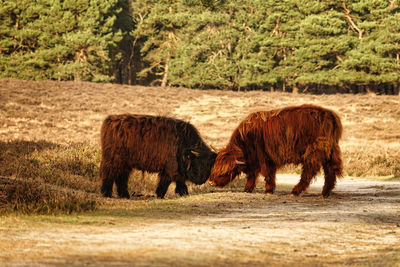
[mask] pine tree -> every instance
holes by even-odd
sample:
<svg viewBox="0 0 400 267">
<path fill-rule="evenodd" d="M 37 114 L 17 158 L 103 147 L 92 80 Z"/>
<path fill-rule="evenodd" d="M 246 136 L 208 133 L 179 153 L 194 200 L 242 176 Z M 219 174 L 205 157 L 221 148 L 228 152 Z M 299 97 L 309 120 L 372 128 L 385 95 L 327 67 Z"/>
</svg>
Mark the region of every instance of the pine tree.
<svg viewBox="0 0 400 267">
<path fill-rule="evenodd" d="M 177 5 L 173 0 L 170 1 L 164 0 L 162 1 L 136 1 L 132 3 L 133 16 L 135 23 L 135 29 L 131 33 L 134 39 L 142 44 L 140 49 L 142 58 L 146 66 L 139 72 L 138 76 L 143 79 L 152 79 L 154 83 L 163 84 L 164 87 L 167 83 L 168 77 L 169 60 L 173 55 L 176 41 L 175 30 L 178 24 L 174 17 L 176 11 Z"/>
<path fill-rule="evenodd" d="M 185 85 L 190 87 L 209 88 L 223 88 L 232 89 L 238 87 L 237 62 L 234 53 L 240 34 L 237 27 L 232 19 L 236 10 L 232 5 L 227 5 L 223 4 L 222 6 L 212 6 L 212 8 L 205 6 L 188 6 L 195 12 L 182 12 L 182 17 L 186 23 L 185 27 L 182 27 L 178 36 L 180 41 L 178 51 L 171 61 L 171 83 L 175 85 Z"/>
<path fill-rule="evenodd" d="M 310 9 L 304 10 L 306 18 L 301 22 L 299 31 L 296 37 L 298 47 L 295 52 L 295 56 L 294 63 L 296 67 L 296 86 L 299 86 L 303 90 L 307 90 L 320 93 L 321 87 L 328 86 L 338 86 L 342 83 L 341 79 L 342 69 L 346 53 L 350 51 L 357 43 L 357 39 L 349 30 L 345 15 L 341 10 L 340 4 L 326 2 L 310 1 L 309 5 L 315 4 Z"/>
<path fill-rule="evenodd" d="M 2 41 L 0 58 L 2 65 L 1 77 L 13 77 L 25 79 L 50 79 L 67 80 L 71 79 L 80 80 L 103 81 L 110 80 L 111 51 L 121 39 L 121 32 L 114 28 L 116 16 L 121 10 L 117 9 L 118 0 L 101 1 L 97 0 L 80 0 L 76 1 L 68 0 L 63 1 L 57 0 L 43 0 L 39 1 L 23 0 L 21 1 L 2 1 L 0 11 L 3 18 L 0 22 L 1 36 Z"/>
<path fill-rule="evenodd" d="M 322 93 L 374 91 L 378 93 L 399 93 L 400 75 L 400 0 L 346 0 L 342 1 L 298 0 L 159 0 L 22 0 L 18 1 L 0 0 L 0 77 L 11 77 L 27 79 L 42 79 L 110 81 L 133 84 L 137 83 L 236 90 L 258 89 Z"/>
<path fill-rule="evenodd" d="M 352 91 L 370 91 L 385 92 L 387 86 L 393 87 L 398 85 L 400 81 L 399 75 L 400 71 L 399 61 L 400 41 L 400 19 L 398 15 L 398 8 L 395 1 L 390 2 L 381 0 L 380 1 L 364 0 L 353 4 L 349 7 L 356 15 L 359 19 L 359 24 L 357 32 L 359 33 L 359 41 L 355 47 L 347 53 L 344 63 L 345 70 L 352 75 L 345 81 L 349 84 L 361 86 L 363 88 Z"/>
<path fill-rule="evenodd" d="M 298 12 L 294 7 L 296 1 L 285 1 L 279 4 L 274 1 L 243 0 L 223 3 L 216 8 L 210 9 L 205 7 L 201 8 L 197 7 L 185 29 L 178 35 L 181 41 L 176 56 L 172 61 L 171 82 L 176 85 L 205 88 L 248 89 L 270 88 L 275 87 L 279 84 L 284 87 L 291 73 L 289 63 L 294 50 L 294 41 L 300 18 Z M 291 12 L 284 12 L 289 5 Z"/>
</svg>

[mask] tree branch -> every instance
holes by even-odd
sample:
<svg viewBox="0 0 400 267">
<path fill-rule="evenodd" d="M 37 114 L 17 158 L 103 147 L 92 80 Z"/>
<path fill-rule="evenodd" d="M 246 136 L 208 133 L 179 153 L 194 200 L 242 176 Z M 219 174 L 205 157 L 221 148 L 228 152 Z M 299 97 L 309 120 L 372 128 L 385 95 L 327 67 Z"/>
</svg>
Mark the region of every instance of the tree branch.
<svg viewBox="0 0 400 267">
<path fill-rule="evenodd" d="M 275 26 L 273 31 L 271 32 L 270 36 L 277 35 L 279 34 L 279 16 L 276 21 L 276 26 Z"/>
<path fill-rule="evenodd" d="M 343 7 L 345 11 L 345 16 L 349 22 L 351 26 L 354 30 L 358 32 L 359 39 L 360 39 L 361 41 L 362 37 L 364 30 L 359 29 L 352 19 L 350 15 L 350 10 L 348 9 L 347 8 L 345 3 L 343 3 Z"/>
</svg>

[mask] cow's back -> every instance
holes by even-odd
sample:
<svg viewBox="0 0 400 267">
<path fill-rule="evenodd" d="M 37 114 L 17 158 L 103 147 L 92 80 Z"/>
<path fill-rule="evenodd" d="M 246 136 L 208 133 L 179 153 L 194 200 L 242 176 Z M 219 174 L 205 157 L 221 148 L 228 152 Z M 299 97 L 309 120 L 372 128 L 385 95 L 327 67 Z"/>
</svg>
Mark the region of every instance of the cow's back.
<svg viewBox="0 0 400 267">
<path fill-rule="evenodd" d="M 168 168 L 176 170 L 177 168 L 176 158 L 178 139 L 178 131 L 177 122 L 173 119 L 162 117 L 149 116 L 143 115 L 125 114 L 123 115 L 111 115 L 104 120 L 101 130 L 101 140 L 103 157 L 109 157 L 114 159 L 119 158 L 131 167 L 141 170 L 145 170 L 151 172 L 157 172 L 163 170 L 168 164 Z"/>
<path fill-rule="evenodd" d="M 263 111 L 252 113 L 241 123 L 237 129 L 239 139 L 238 143 L 242 143 L 242 148 L 246 154 L 254 153 L 253 149 L 259 149 L 263 147 L 263 152 L 267 158 L 267 160 L 271 160 L 279 166 L 289 163 L 299 164 L 303 159 L 304 155 L 309 147 L 314 144 L 324 146 L 320 149 L 330 151 L 333 145 L 338 143 L 342 133 L 342 126 L 339 117 L 333 112 L 329 110 L 318 106 L 310 105 L 303 105 L 268 111 Z"/>
</svg>

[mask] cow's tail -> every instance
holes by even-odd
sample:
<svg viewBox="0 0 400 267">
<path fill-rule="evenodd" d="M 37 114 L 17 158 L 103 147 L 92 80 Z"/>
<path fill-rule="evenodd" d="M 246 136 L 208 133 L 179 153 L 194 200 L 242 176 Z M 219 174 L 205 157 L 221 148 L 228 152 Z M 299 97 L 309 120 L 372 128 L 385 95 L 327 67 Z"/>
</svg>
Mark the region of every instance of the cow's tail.
<svg viewBox="0 0 400 267">
<path fill-rule="evenodd" d="M 332 137 L 331 142 L 331 151 L 329 160 L 329 164 L 332 169 L 337 177 L 342 177 L 343 175 L 343 166 L 341 156 L 341 151 L 339 145 L 339 141 L 342 136 L 343 130 L 342 124 L 340 119 L 338 115 L 334 112 L 330 111 L 331 116 L 331 120 L 330 120 L 332 125 L 331 132 Z"/>
<path fill-rule="evenodd" d="M 343 129 L 341 121 L 339 117 L 335 112 L 331 111 L 333 128 L 332 132 L 334 141 L 334 143 L 338 144 L 341 137 L 342 137 Z"/>
<path fill-rule="evenodd" d="M 341 153 L 340 148 L 338 145 L 339 144 L 335 144 L 332 150 L 331 156 L 330 159 L 330 166 L 334 172 L 336 176 L 336 177 L 341 178 L 343 177 L 343 166 L 341 157 Z"/>
</svg>

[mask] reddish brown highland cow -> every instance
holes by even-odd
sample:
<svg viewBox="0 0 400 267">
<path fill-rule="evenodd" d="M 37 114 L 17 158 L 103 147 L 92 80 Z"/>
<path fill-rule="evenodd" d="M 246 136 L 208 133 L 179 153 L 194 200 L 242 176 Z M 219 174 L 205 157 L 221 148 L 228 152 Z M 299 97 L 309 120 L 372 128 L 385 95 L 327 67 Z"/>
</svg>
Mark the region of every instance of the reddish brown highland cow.
<svg viewBox="0 0 400 267">
<path fill-rule="evenodd" d="M 327 109 L 312 105 L 302 105 L 289 107 L 276 110 L 255 112 L 251 114 L 235 129 L 227 146 L 218 154 L 209 179 L 211 185 L 223 187 L 234 179 L 243 171 L 247 176 L 245 192 L 252 192 L 256 184 L 256 180 L 260 172 L 265 178 L 265 193 L 274 193 L 277 169 L 287 164 L 302 164 L 301 180 L 292 190 L 292 194 L 296 196 L 305 191 L 322 166 L 324 170 L 325 182 L 322 192 L 323 197 L 329 196 L 336 183 L 336 177 L 342 175 L 342 165 L 340 149 L 338 143 L 342 133 L 342 125 L 338 115 Z"/>
<path fill-rule="evenodd" d="M 189 180 L 196 184 L 201 184 L 205 183 L 210 174 L 211 168 L 217 155 L 205 144 L 194 126 L 186 122 L 172 118 L 162 117 L 124 114 L 126 115 L 112 115 L 104 120 L 101 130 L 102 157 L 100 167 L 100 178 L 102 182 L 101 191 L 104 197 L 111 197 L 114 181 L 116 185 L 119 197 L 129 198 L 127 187 L 129 175 L 133 168 L 149 172 L 157 172 L 159 176 L 159 181 L 156 191 L 158 197 L 163 198 L 171 182 L 176 182 L 175 192 L 182 196 L 188 194 L 188 189 L 184 181 Z"/>
</svg>

